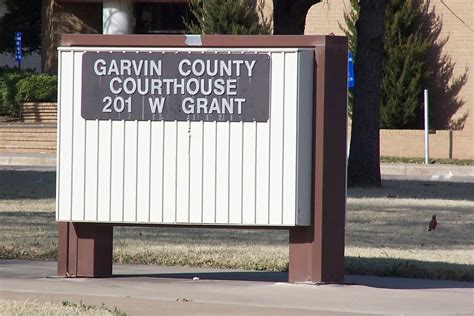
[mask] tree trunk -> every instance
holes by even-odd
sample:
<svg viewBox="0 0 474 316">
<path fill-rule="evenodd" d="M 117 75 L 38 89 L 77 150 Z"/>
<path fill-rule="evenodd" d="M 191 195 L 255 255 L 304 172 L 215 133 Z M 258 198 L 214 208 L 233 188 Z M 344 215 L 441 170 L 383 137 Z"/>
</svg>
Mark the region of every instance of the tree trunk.
<svg viewBox="0 0 474 316">
<path fill-rule="evenodd" d="M 348 186 L 381 186 L 380 165 L 380 152 L 379 123 L 381 92 L 380 88 L 383 53 L 384 19 L 385 13 L 385 0 L 361 0 L 359 19 L 356 24 L 358 36 L 357 48 L 356 52 L 357 60 L 355 64 L 355 81 L 353 107 L 351 142 L 348 169 Z"/>
<path fill-rule="evenodd" d="M 273 0 L 273 11 L 274 35 L 304 35 L 306 15 L 311 6 L 321 1 L 322 0 Z"/>
</svg>

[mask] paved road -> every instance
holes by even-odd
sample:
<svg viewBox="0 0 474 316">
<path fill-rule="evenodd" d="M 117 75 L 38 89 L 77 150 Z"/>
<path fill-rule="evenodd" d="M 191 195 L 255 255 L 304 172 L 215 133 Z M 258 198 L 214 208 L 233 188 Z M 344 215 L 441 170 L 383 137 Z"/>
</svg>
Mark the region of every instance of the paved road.
<svg viewBox="0 0 474 316">
<path fill-rule="evenodd" d="M 49 302 L 59 302 L 66 300 L 99 306 L 103 303 L 112 308 L 116 306 L 131 315 L 255 315 L 401 315 L 472 315 L 474 308 L 474 283 L 393 278 L 346 276 L 346 285 L 328 285 L 290 284 L 286 283 L 287 275 L 283 273 L 245 272 L 240 271 L 175 267 L 163 267 L 136 265 L 114 265 L 114 278 L 104 279 L 70 279 L 54 277 L 56 262 L 9 260 L 0 260 L 0 297 L 9 299 L 24 300 L 29 298 Z"/>
<path fill-rule="evenodd" d="M 474 183 L 474 176 L 451 176 L 443 174 L 427 175 L 398 175 L 382 174 L 382 180 L 397 180 L 420 181 L 424 181 L 445 182 L 468 183 Z"/>
<path fill-rule="evenodd" d="M 422 181 L 432 181 L 455 182 L 469 182 L 474 183 L 474 166 L 446 165 L 436 164 L 432 165 L 414 164 L 397 164 L 381 163 L 381 171 L 383 179 L 411 180 Z"/>
<path fill-rule="evenodd" d="M 48 172 L 56 172 L 56 167 L 54 166 L 24 166 L 6 165 L 0 165 L 0 171 L 29 171 Z"/>
</svg>

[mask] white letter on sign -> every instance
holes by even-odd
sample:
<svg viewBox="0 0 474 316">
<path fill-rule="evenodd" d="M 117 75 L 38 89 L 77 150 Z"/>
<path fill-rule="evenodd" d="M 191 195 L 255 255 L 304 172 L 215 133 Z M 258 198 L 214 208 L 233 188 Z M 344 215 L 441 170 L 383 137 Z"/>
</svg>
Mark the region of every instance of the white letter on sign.
<svg viewBox="0 0 474 316">
<path fill-rule="evenodd" d="M 191 64 L 191 62 L 187 59 L 183 59 L 179 64 L 179 71 L 180 75 L 184 76 L 188 76 L 191 72 L 191 70 L 184 71 L 183 68 L 183 64 L 185 63 L 190 66 Z"/>
<path fill-rule="evenodd" d="M 255 65 L 256 61 L 254 60 L 253 59 L 251 63 L 250 63 L 246 59 L 245 64 L 246 65 L 248 72 L 248 76 L 251 77 L 252 77 L 252 74 L 253 68 Z"/>
<path fill-rule="evenodd" d="M 105 60 L 101 59 L 98 59 L 94 64 L 94 71 L 96 75 L 101 76 L 105 75 L 106 73 L 106 66 L 105 68 L 106 63 Z M 100 67 L 99 65 L 100 62 Z"/>
<path fill-rule="evenodd" d="M 122 80 L 118 77 L 113 77 L 115 78 L 111 79 L 109 86 L 110 91 L 115 94 L 118 94 L 122 92 L 122 87 L 120 86 L 116 89 L 114 86 L 115 81 L 116 82 L 120 84 L 122 84 Z"/>
<path fill-rule="evenodd" d="M 194 107 L 193 98 L 189 97 L 185 98 L 184 98 L 182 102 L 182 109 L 185 114 L 194 114 Z"/>
<path fill-rule="evenodd" d="M 164 96 L 159 98 L 149 98 L 149 103 L 150 109 L 153 114 L 156 114 L 156 110 L 158 109 L 158 113 L 161 114 L 162 112 L 165 100 Z"/>
</svg>

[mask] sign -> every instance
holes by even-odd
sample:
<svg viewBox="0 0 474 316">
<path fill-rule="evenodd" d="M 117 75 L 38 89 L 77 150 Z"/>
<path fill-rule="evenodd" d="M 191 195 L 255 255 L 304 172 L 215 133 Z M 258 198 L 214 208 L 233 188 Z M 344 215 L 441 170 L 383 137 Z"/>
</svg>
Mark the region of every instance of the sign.
<svg viewBox="0 0 474 316">
<path fill-rule="evenodd" d="M 347 39 L 336 36 L 260 36 L 192 35 L 165 36 L 65 34 L 62 39 L 66 46 L 58 48 L 58 141 L 56 222 L 58 220 L 58 275 L 77 277 L 108 277 L 112 275 L 113 225 L 165 225 L 215 227 L 279 228 L 289 230 L 289 282 L 342 282 L 344 278 L 344 225 L 346 182 L 347 70 Z"/>
<path fill-rule="evenodd" d="M 20 32 L 16 32 L 15 35 L 15 59 L 19 62 L 21 62 L 22 58 L 22 33 Z"/>
<path fill-rule="evenodd" d="M 348 68 L 347 66 L 348 72 L 348 88 L 353 88 L 355 85 L 353 60 L 353 56 L 351 52 L 349 50 L 348 53 Z"/>
<path fill-rule="evenodd" d="M 86 120 L 111 120 L 224 121 L 265 122 L 269 120 L 270 66 L 270 57 L 268 53 L 198 52 L 85 52 L 83 56 L 82 71 L 81 115 Z"/>
</svg>

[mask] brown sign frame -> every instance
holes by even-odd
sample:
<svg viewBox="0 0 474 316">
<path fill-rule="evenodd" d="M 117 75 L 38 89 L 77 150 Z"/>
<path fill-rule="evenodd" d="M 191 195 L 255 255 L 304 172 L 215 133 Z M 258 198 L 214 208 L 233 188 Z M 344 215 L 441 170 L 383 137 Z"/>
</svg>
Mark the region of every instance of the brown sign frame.
<svg viewBox="0 0 474 316">
<path fill-rule="evenodd" d="M 338 36 L 244 36 L 202 35 L 199 47 L 206 48 L 309 48 L 314 50 L 314 103 L 312 186 L 312 225 L 308 227 L 295 227 L 289 229 L 289 282 L 339 283 L 344 281 L 344 245 L 346 198 L 347 87 L 347 38 Z M 61 222 L 58 225 L 58 275 L 72 277 L 110 277 L 112 273 L 112 258 L 113 224 Z M 111 35 L 75 34 L 62 36 L 62 46 L 117 47 L 197 47 L 189 44 L 187 35 Z M 161 227 L 170 225 L 145 225 Z M 270 229 L 274 227 L 253 227 Z"/>
</svg>

